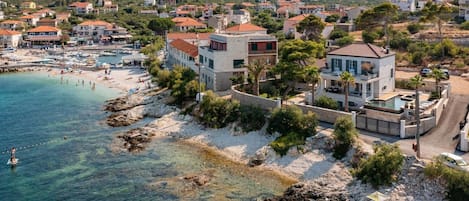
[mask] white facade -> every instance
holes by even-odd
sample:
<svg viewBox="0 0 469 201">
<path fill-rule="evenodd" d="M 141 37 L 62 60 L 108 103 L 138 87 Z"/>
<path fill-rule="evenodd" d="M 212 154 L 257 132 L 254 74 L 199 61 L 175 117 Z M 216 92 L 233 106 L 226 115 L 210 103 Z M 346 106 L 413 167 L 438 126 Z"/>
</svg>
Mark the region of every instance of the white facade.
<svg viewBox="0 0 469 201">
<path fill-rule="evenodd" d="M 0 45 L 2 48 L 7 47 L 18 47 L 18 46 L 20 42 L 22 37 L 21 33 L 17 33 L 19 34 L 3 34 L 5 35 L 0 34 L 0 40 L 1 44 Z"/>
<path fill-rule="evenodd" d="M 367 44 L 353 44 L 344 47 L 350 52 L 356 52 L 349 54 L 342 52 L 336 55 L 334 50 L 326 56 L 326 69 L 321 72 L 321 80 L 317 92 L 319 96 L 323 95 L 337 100 L 340 106 L 343 107 L 345 98 L 343 86 L 340 82 L 340 74 L 345 71 L 350 72 L 355 78 L 355 84 L 349 86 L 349 107 L 361 107 L 368 101 L 381 97 L 389 93 L 394 91 L 395 85 L 394 81 L 395 71 L 395 53 L 384 50 L 379 50 L 379 47 Z M 362 56 L 357 56 L 365 47 L 362 46 L 369 46 L 372 54 L 365 54 Z"/>
<path fill-rule="evenodd" d="M 466 21 L 469 20 L 469 0 L 460 0 L 458 1 L 459 5 L 459 16 L 464 18 Z"/>
<path fill-rule="evenodd" d="M 156 4 L 156 0 L 144 0 L 144 6 L 155 6 Z"/>
<path fill-rule="evenodd" d="M 251 19 L 250 20 L 250 15 L 249 11 L 242 9 L 240 10 L 230 10 L 228 18 L 230 22 L 232 22 L 236 24 L 244 24 L 249 23 Z"/>
<path fill-rule="evenodd" d="M 230 78 L 242 75 L 247 76 L 247 70 L 244 66 L 255 60 L 261 60 L 270 65 L 275 65 L 277 61 L 277 40 L 276 38 L 266 34 L 243 34 L 239 35 L 221 34 L 213 34 L 210 36 L 211 46 L 199 46 L 199 64 L 201 67 L 201 77 L 207 88 L 216 91 L 228 90 L 232 84 Z M 255 44 L 255 50 L 253 50 L 253 44 Z M 269 45 L 259 45 L 264 44 L 271 44 Z"/>
<path fill-rule="evenodd" d="M 401 11 L 405 11 L 414 12 L 416 11 L 416 4 L 415 0 L 391 0 L 390 2 L 398 7 Z"/>
</svg>

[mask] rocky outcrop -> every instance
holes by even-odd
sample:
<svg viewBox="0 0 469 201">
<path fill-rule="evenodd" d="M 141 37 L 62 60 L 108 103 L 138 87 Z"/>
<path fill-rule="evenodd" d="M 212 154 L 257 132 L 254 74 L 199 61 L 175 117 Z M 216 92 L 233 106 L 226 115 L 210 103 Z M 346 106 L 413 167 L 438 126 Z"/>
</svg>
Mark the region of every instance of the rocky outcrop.
<svg viewBox="0 0 469 201">
<path fill-rule="evenodd" d="M 320 185 L 317 183 L 307 184 L 303 183 L 299 183 L 293 185 L 286 190 L 283 196 L 274 198 L 266 199 L 266 201 L 293 201 L 304 200 L 327 201 L 344 201 L 348 200 L 348 196 L 347 192 L 343 189 L 331 188 L 326 185 Z"/>
<path fill-rule="evenodd" d="M 118 138 L 122 140 L 122 146 L 130 152 L 136 152 L 140 151 L 144 149 L 146 144 L 151 141 L 151 137 L 154 135 L 150 129 L 146 128 L 137 128 L 128 131 L 122 134 L 118 134 Z"/>
</svg>

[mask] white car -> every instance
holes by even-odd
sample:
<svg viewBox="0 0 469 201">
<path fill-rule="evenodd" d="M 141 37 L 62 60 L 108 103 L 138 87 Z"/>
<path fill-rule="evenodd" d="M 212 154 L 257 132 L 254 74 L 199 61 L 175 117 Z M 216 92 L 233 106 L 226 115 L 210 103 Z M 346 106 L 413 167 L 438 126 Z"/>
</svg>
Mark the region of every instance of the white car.
<svg viewBox="0 0 469 201">
<path fill-rule="evenodd" d="M 438 160 L 449 167 L 465 171 L 469 171 L 469 165 L 462 157 L 449 153 L 442 153 L 438 156 Z"/>
</svg>

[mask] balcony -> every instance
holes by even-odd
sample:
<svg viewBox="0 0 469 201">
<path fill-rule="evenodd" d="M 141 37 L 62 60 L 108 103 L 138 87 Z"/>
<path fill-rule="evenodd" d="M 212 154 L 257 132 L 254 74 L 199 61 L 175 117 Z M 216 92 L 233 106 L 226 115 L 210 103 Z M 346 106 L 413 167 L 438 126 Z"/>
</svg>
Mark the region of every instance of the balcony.
<svg viewBox="0 0 469 201">
<path fill-rule="evenodd" d="M 360 79 L 365 81 L 373 79 L 378 77 L 378 74 L 376 73 L 366 73 L 368 74 L 364 74 L 360 75 Z"/>
<path fill-rule="evenodd" d="M 340 94 L 344 95 L 345 93 L 343 89 L 343 87 L 336 86 L 333 86 L 325 88 L 325 91 L 329 93 Z M 361 97 L 362 96 L 362 92 L 360 91 L 350 90 L 349 92 L 349 96 L 357 97 Z"/>
<path fill-rule="evenodd" d="M 249 54 L 275 54 L 276 52 L 276 50 L 249 50 Z"/>
</svg>

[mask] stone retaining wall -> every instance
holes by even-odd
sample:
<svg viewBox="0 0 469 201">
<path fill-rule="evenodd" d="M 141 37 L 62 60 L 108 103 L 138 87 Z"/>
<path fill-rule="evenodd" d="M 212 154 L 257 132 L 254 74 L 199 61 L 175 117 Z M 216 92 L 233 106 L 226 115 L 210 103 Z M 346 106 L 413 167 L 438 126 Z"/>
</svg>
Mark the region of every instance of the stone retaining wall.
<svg viewBox="0 0 469 201">
<path fill-rule="evenodd" d="M 324 108 L 313 106 L 308 105 L 294 104 L 301 109 L 304 113 L 311 112 L 315 113 L 317 116 L 319 121 L 321 121 L 331 123 L 333 124 L 338 117 L 343 116 L 347 116 L 352 117 L 352 115 L 351 113 L 334 110 Z"/>
<path fill-rule="evenodd" d="M 257 96 L 246 93 L 236 90 L 236 87 L 240 85 L 236 85 L 231 87 L 231 90 L 232 98 L 239 101 L 241 105 L 250 105 L 257 106 L 261 108 L 266 110 L 270 110 L 275 108 L 279 108 L 281 105 L 281 101 L 280 99 L 276 100 L 274 100 Z"/>
</svg>

